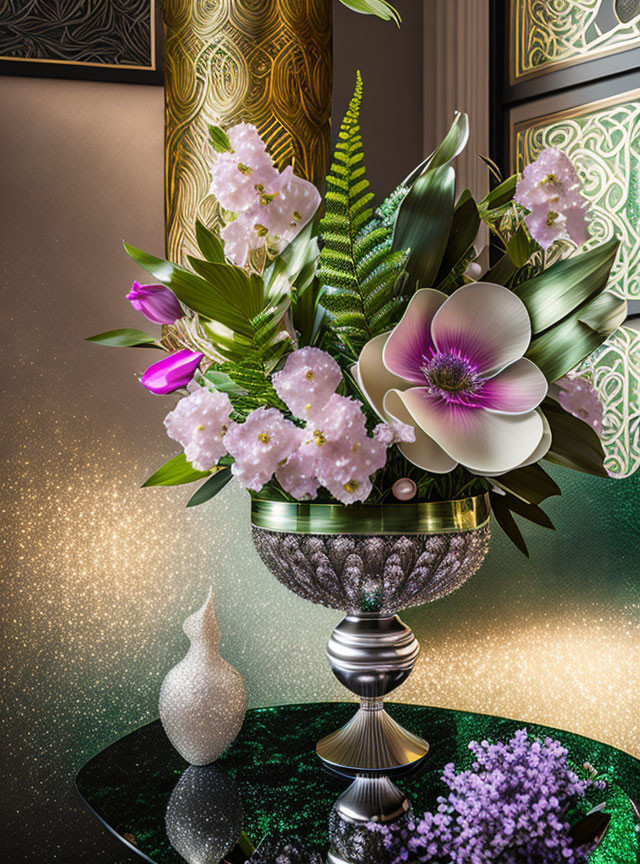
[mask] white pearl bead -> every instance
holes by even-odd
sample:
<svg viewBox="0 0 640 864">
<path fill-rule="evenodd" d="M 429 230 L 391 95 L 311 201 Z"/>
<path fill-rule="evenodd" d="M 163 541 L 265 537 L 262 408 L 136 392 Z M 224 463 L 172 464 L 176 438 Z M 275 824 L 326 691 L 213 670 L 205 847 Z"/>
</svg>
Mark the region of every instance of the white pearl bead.
<svg viewBox="0 0 640 864">
<path fill-rule="evenodd" d="M 401 478 L 394 483 L 392 487 L 392 492 L 396 499 L 403 501 L 408 501 L 415 497 L 417 490 L 416 482 L 408 478 Z"/>
</svg>

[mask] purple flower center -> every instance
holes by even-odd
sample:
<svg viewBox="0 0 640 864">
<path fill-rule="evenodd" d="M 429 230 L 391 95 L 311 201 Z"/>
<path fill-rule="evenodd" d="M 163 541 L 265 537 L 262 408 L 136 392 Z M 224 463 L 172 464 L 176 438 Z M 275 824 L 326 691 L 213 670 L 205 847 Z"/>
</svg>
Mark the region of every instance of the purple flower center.
<svg viewBox="0 0 640 864">
<path fill-rule="evenodd" d="M 449 403 L 464 405 L 468 407 L 479 407 L 479 402 L 474 398 L 476 393 L 481 389 L 484 382 L 478 371 L 477 366 L 465 358 L 455 353 L 439 353 L 435 352 L 430 355 L 423 355 L 421 369 L 425 377 L 427 387 L 434 396 L 438 396 Z"/>
</svg>

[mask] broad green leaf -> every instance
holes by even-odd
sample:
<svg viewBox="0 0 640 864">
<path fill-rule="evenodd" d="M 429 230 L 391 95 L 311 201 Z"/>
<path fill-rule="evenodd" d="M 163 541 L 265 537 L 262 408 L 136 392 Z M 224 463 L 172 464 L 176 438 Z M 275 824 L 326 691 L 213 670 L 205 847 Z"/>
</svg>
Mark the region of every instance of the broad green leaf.
<svg viewBox="0 0 640 864">
<path fill-rule="evenodd" d="M 217 126 L 209 125 L 209 131 L 210 143 L 215 151 L 221 153 L 227 152 L 232 150 L 230 141 L 225 131 L 221 127 Z"/>
<path fill-rule="evenodd" d="M 607 284 L 610 272 L 616 257 L 619 245 L 619 240 L 613 240 L 599 246 L 594 249 L 557 262 L 535 277 L 522 283 L 515 288 L 514 292 L 524 303 L 530 315 L 533 334 L 540 333 L 560 321 L 588 300 L 603 291 Z"/>
<path fill-rule="evenodd" d="M 548 498 L 561 494 L 560 488 L 552 478 L 544 471 L 538 463 L 515 469 L 505 474 L 491 478 L 491 482 L 513 495 L 530 504 L 538 505 Z"/>
<path fill-rule="evenodd" d="M 538 247 L 536 243 L 531 239 L 523 224 L 520 225 L 507 244 L 507 253 L 514 264 L 518 268 L 524 267 L 533 253 Z"/>
<path fill-rule="evenodd" d="M 112 347 L 129 347 L 162 348 L 157 342 L 155 338 L 137 329 L 117 329 L 92 336 L 85 339 L 87 341 Z"/>
<path fill-rule="evenodd" d="M 588 424 L 564 410 L 560 404 L 548 396 L 542 404 L 542 410 L 550 425 L 552 434 L 552 445 L 545 458 L 552 463 L 584 473 L 604 477 L 608 477 L 604 464 L 605 454 L 599 437 L 593 428 Z"/>
<path fill-rule="evenodd" d="M 419 176 L 423 175 L 429 171 L 447 165 L 463 151 L 468 141 L 470 128 L 468 114 L 457 111 L 454 120 L 444 139 L 436 149 L 406 177 L 401 186 L 412 186 Z"/>
<path fill-rule="evenodd" d="M 373 15 L 384 20 L 393 20 L 399 28 L 402 20 L 397 10 L 386 0 L 339 0 L 343 5 L 352 10 L 361 14 Z"/>
<path fill-rule="evenodd" d="M 445 165 L 429 172 L 418 178 L 405 198 L 399 208 L 393 234 L 392 250 L 411 249 L 406 268 L 410 276 L 417 281 L 420 287 L 431 287 L 435 282 L 445 251 L 452 224 L 454 209 L 455 173 L 451 167 Z"/>
<path fill-rule="evenodd" d="M 170 486 L 186 484 L 209 476 L 211 471 L 200 471 L 193 468 L 191 464 L 187 461 L 183 452 L 170 460 L 143 483 L 141 487 L 166 486 Z"/>
<path fill-rule="evenodd" d="M 602 293 L 585 306 L 578 318 L 579 321 L 598 333 L 608 336 L 621 325 L 627 316 L 628 306 L 627 301 L 621 298 L 614 298 L 612 294 Z"/>
<path fill-rule="evenodd" d="M 233 330 L 248 337 L 252 334 L 246 315 L 240 313 L 235 302 L 230 302 L 228 296 L 233 294 L 233 287 L 237 287 L 243 279 L 236 274 L 244 272 L 230 265 L 210 264 L 218 269 L 217 273 L 220 278 L 220 284 L 214 285 L 202 278 L 170 262 L 156 257 L 125 243 L 125 249 L 134 260 L 161 282 L 171 289 L 178 299 L 195 312 L 207 319 L 218 321 Z M 243 273 L 245 283 L 249 282 L 248 277 Z"/>
<path fill-rule="evenodd" d="M 194 494 L 187 503 L 186 507 L 191 507 L 199 505 L 212 498 L 220 492 L 232 478 L 231 470 L 227 467 L 215 471 L 209 478 Z"/>
<path fill-rule="evenodd" d="M 549 382 L 554 382 L 574 368 L 601 345 L 606 339 L 624 320 L 626 313 L 626 301 L 611 294 L 605 293 L 580 307 L 559 323 L 538 335 L 531 342 L 526 356 L 539 367 Z M 591 321 L 587 326 L 585 319 Z"/>
<path fill-rule="evenodd" d="M 196 238 L 200 249 L 206 260 L 210 262 L 224 264 L 225 262 L 224 250 L 222 242 L 216 234 L 207 228 L 198 220 L 196 220 Z"/>
<path fill-rule="evenodd" d="M 435 281 L 436 287 L 447 278 L 474 244 L 480 224 L 480 220 L 476 203 L 469 190 L 465 190 L 460 197 L 454 210 L 453 219 L 443 259 Z"/>
</svg>

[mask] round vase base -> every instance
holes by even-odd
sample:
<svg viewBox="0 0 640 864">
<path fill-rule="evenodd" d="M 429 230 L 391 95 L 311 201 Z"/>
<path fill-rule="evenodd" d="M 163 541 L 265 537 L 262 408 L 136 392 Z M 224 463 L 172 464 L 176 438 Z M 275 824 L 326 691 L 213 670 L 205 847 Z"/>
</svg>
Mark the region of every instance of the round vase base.
<svg viewBox="0 0 640 864">
<path fill-rule="evenodd" d="M 322 739 L 316 744 L 316 753 L 328 768 L 348 777 L 363 775 L 387 774 L 398 776 L 414 771 L 428 754 L 429 745 L 425 740 L 403 728 L 386 713 L 382 702 L 370 703 L 365 699 L 356 714 L 345 726 Z"/>
</svg>

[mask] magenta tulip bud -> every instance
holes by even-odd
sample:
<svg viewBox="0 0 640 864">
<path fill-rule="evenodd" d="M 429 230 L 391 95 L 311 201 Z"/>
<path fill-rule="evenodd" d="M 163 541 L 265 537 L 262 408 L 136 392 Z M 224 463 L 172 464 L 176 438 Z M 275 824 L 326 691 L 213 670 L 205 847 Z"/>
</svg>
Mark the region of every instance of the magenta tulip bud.
<svg viewBox="0 0 640 864">
<path fill-rule="evenodd" d="M 131 290 L 126 296 L 136 310 L 140 312 L 149 320 L 158 324 L 172 324 L 179 318 L 183 317 L 184 313 L 176 297 L 168 288 L 161 284 L 141 285 L 134 280 Z"/>
<path fill-rule="evenodd" d="M 183 349 L 153 364 L 146 370 L 141 379 L 141 383 L 150 391 L 157 394 L 167 394 L 187 385 L 192 379 L 204 355 L 198 352 L 193 352 L 187 349 Z"/>
</svg>

